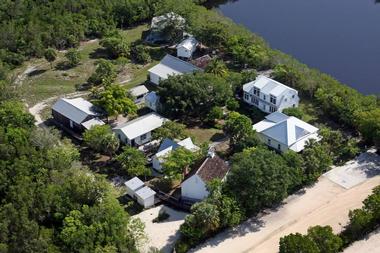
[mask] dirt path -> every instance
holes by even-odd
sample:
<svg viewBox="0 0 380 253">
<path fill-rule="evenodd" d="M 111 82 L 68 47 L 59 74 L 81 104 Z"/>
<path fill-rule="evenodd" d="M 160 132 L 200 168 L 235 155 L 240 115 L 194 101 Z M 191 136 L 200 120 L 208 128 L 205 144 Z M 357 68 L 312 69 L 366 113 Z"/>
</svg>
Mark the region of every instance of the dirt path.
<svg viewBox="0 0 380 253">
<path fill-rule="evenodd" d="M 218 235 L 192 251 L 193 252 L 246 252 L 269 253 L 278 252 L 278 245 L 280 237 L 295 232 L 305 233 L 310 226 L 319 225 L 328 225 L 332 226 L 335 232 L 339 232 L 348 220 L 348 212 L 353 209 L 361 207 L 363 201 L 371 192 L 374 187 L 380 184 L 380 176 L 376 176 L 350 189 L 346 189 L 334 183 L 325 177 L 321 177 L 320 181 L 314 186 L 301 195 L 293 195 L 286 199 L 285 204 L 276 211 L 272 211 L 267 215 L 263 216 L 260 220 L 254 219 L 249 220 L 233 230 L 229 230 Z"/>
<path fill-rule="evenodd" d="M 41 116 L 41 112 L 54 101 L 60 97 L 73 98 L 87 95 L 91 92 L 86 92 L 76 92 L 60 96 L 57 96 L 51 97 L 40 102 L 31 107 L 28 108 L 29 112 L 34 116 L 36 123 L 35 121 L 35 125 L 39 126 L 44 127 L 43 121 L 44 123 L 44 121 Z"/>
</svg>

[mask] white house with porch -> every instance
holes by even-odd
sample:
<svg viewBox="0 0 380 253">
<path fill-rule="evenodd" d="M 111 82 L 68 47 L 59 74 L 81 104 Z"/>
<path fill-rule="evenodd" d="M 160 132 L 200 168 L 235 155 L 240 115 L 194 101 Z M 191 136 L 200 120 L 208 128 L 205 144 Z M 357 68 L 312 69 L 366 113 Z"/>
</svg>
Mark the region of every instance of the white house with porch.
<svg viewBox="0 0 380 253">
<path fill-rule="evenodd" d="M 165 80 L 170 76 L 186 74 L 187 73 L 192 73 L 196 71 L 203 71 L 203 70 L 189 63 L 171 55 L 167 54 L 161 61 L 161 62 L 150 69 L 148 70 L 149 74 L 150 81 L 154 84 L 159 85 L 160 81 Z"/>
<path fill-rule="evenodd" d="M 178 44 L 176 48 L 177 50 L 177 57 L 185 58 L 187 59 L 192 58 L 193 53 L 195 52 L 199 43 L 192 35 L 191 37 L 187 38 Z"/>
<path fill-rule="evenodd" d="M 152 113 L 145 115 L 120 125 L 113 128 L 113 132 L 114 132 L 121 142 L 133 146 L 138 146 L 142 145 L 151 141 L 152 137 L 151 132 L 156 129 L 162 126 L 167 119 L 163 117 L 156 113 Z"/>
<path fill-rule="evenodd" d="M 320 139 L 318 132 L 319 129 L 297 118 L 292 116 L 288 116 L 282 113 L 278 112 L 273 113 L 268 115 L 265 119 L 254 125 L 253 124 L 253 129 L 257 132 L 258 138 L 264 143 L 270 147 L 280 152 L 284 152 L 288 150 L 292 150 L 296 152 L 299 152 L 303 150 L 307 142 L 312 139 L 319 141 Z"/>
<path fill-rule="evenodd" d="M 149 92 L 149 90 L 144 85 L 140 85 L 133 88 L 129 89 L 130 94 L 135 98 L 135 103 L 139 103 L 143 102 L 145 97 Z"/>
<path fill-rule="evenodd" d="M 161 172 L 162 170 L 162 164 L 165 160 L 165 156 L 166 158 L 171 152 L 172 151 L 177 149 L 178 148 L 182 147 L 190 151 L 195 152 L 199 150 L 199 147 L 195 145 L 192 141 L 190 137 L 187 138 L 178 142 L 176 142 L 172 140 L 167 138 L 163 140 L 157 152 L 153 157 L 152 161 L 154 169 Z"/>
<path fill-rule="evenodd" d="M 283 109 L 293 107 L 298 107 L 299 101 L 298 91 L 283 84 L 265 76 L 261 75 L 253 81 L 243 85 L 243 92 L 244 90 L 243 100 L 247 103 L 256 107 L 262 111 L 268 113 L 272 113 L 277 111 L 282 112 Z"/>
</svg>

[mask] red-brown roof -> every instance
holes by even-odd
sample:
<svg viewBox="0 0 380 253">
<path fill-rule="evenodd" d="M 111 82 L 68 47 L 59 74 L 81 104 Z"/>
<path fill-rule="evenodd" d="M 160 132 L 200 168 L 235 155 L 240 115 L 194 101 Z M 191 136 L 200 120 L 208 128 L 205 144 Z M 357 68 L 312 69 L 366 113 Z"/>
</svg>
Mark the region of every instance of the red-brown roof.
<svg viewBox="0 0 380 253">
<path fill-rule="evenodd" d="M 229 167 L 224 160 L 222 160 L 219 156 L 215 155 L 211 158 L 212 157 L 207 157 L 202 164 L 195 172 L 194 174 L 197 174 L 204 182 L 208 182 L 214 179 L 223 179 L 229 171 Z"/>
</svg>

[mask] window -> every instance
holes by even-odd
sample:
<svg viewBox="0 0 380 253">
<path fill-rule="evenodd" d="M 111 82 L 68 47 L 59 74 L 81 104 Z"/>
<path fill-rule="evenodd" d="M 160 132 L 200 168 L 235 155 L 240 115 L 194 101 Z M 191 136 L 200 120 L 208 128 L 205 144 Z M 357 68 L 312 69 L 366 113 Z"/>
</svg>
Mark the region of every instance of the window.
<svg viewBox="0 0 380 253">
<path fill-rule="evenodd" d="M 260 89 L 259 89 L 255 87 L 254 88 L 254 93 L 253 91 L 254 95 L 259 96 L 260 96 Z"/>
<path fill-rule="evenodd" d="M 268 139 L 268 144 L 270 147 L 271 143 L 271 139 Z"/>
<path fill-rule="evenodd" d="M 251 100 L 253 104 L 258 105 L 259 104 L 259 100 L 255 97 L 251 97 L 253 98 Z"/>
<path fill-rule="evenodd" d="M 140 140 L 142 140 L 142 141 L 146 139 L 147 138 L 147 134 L 144 134 L 140 136 Z"/>
<path fill-rule="evenodd" d="M 270 111 L 271 113 L 276 111 L 276 107 L 270 106 Z"/>
<path fill-rule="evenodd" d="M 270 101 L 272 104 L 276 104 L 276 97 L 272 95 L 270 95 Z"/>
<path fill-rule="evenodd" d="M 278 150 L 281 150 L 281 146 L 282 145 L 278 144 Z"/>
<path fill-rule="evenodd" d="M 246 101 L 249 101 L 249 95 L 250 94 L 246 93 L 244 95 Z"/>
<path fill-rule="evenodd" d="M 292 98 L 295 98 L 295 95 L 292 95 Z"/>
<path fill-rule="evenodd" d="M 263 99 L 266 100 L 266 95 L 263 95 Z"/>
<path fill-rule="evenodd" d="M 287 98 L 285 98 L 285 102 L 287 102 Z"/>
<path fill-rule="evenodd" d="M 295 104 L 293 104 L 293 109 L 295 106 Z"/>
<path fill-rule="evenodd" d="M 263 110 L 266 110 L 266 105 L 263 105 Z"/>
</svg>

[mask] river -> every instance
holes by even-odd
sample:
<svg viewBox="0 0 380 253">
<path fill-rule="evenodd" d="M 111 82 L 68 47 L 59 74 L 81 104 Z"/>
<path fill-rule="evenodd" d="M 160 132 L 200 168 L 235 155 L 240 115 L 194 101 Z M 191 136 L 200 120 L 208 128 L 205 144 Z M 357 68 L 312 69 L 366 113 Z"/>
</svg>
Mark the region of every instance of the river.
<svg viewBox="0 0 380 253">
<path fill-rule="evenodd" d="M 278 49 L 292 56 L 311 67 L 316 68 L 331 75 L 338 80 L 352 87 L 365 94 L 380 94 L 380 0 L 370 0 L 246 0 L 224 1 L 218 0 L 213 4 L 222 14 L 243 25 L 266 40 L 272 48 Z"/>
</svg>

